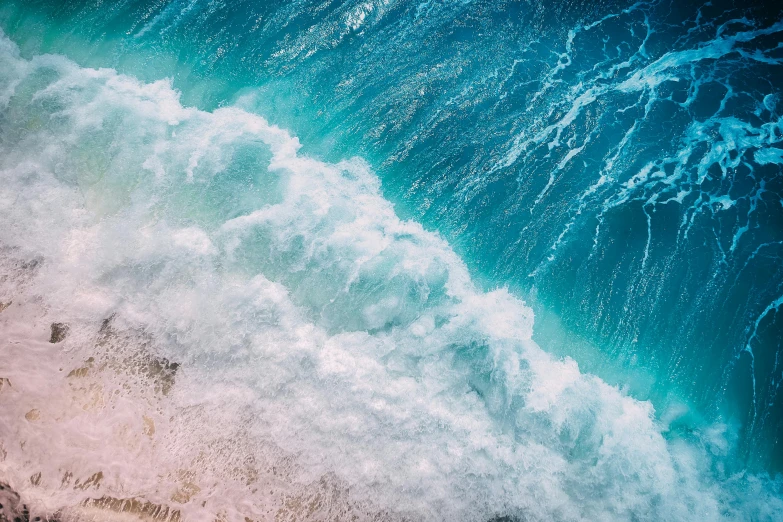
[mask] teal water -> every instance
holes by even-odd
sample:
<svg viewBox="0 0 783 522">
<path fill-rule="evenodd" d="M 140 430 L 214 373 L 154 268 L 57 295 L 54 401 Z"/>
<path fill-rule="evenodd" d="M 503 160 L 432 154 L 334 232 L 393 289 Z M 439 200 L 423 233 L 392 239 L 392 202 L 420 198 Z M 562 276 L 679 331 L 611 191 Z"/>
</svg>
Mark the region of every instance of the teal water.
<svg viewBox="0 0 783 522">
<path fill-rule="evenodd" d="M 533 399 L 514 395 L 513 371 L 497 374 L 478 334 L 458 342 L 459 332 L 435 336 L 445 321 L 437 312 L 426 326 L 427 310 L 469 300 L 451 287 L 452 259 L 437 249 L 435 265 L 409 280 L 411 247 L 359 255 L 375 238 L 350 230 L 338 245 L 318 238 L 355 211 L 330 190 L 355 198 L 378 190 L 398 215 L 442 236 L 480 289 L 524 299 L 534 310 L 533 339 L 544 350 L 655 409 L 650 419 L 667 444 L 701 448 L 707 456 L 696 477 L 672 479 L 697 491 L 744 477 L 773 477 L 783 469 L 783 317 L 783 40 L 783 9 L 775 3 L 588 2 L 584 3 L 305 0 L 294 2 L 158 0 L 114 2 L 1 2 L 0 26 L 27 63 L 45 64 L 47 53 L 62 55 L 82 68 L 110 68 L 146 83 L 168 78 L 180 95 L 176 102 L 231 119 L 235 111 L 259 116 L 298 137 L 303 156 L 348 170 L 347 178 L 377 176 L 380 188 L 341 188 L 306 180 L 316 194 L 328 193 L 327 223 L 303 217 L 247 218 L 260 228 L 225 247 L 232 255 L 220 264 L 282 284 L 314 323 L 328 331 L 396 337 L 398 328 L 423 346 L 440 345 L 459 382 L 483 400 L 498 428 L 522 446 L 531 439 L 578 466 L 581 475 L 564 495 L 577 506 L 608 481 L 602 473 L 632 476 L 641 500 L 620 508 L 519 508 L 510 492 L 504 510 L 534 519 L 686 519 L 700 509 L 672 509 L 653 483 L 661 477 L 616 465 L 588 477 L 606 438 L 597 407 L 569 408 L 542 419 Z M 186 132 L 189 142 L 157 128 L 149 132 L 112 104 L 55 67 L 19 65 L 38 72 L 3 77 L 5 107 L 0 128 L 6 168 L 24 164 L 25 143 L 59 143 L 68 159 L 51 159 L 57 179 L 77 185 L 92 211 L 109 216 L 143 198 L 170 223 L 215 231 L 286 199 L 283 180 L 258 175 L 258 165 L 275 164 L 276 151 L 259 150 L 249 130 L 226 130 L 218 123 L 200 122 Z M 774 519 L 779 511 L 750 514 L 745 505 L 773 504 L 728 486 L 711 513 L 739 519 Z M 99 130 L 85 131 L 75 114 L 94 103 L 108 104 Z M 157 169 L 193 180 L 209 171 L 208 182 L 155 188 Z M 420 359 L 391 362 L 380 357 L 403 374 Z M 498 310 L 476 300 L 474 313 L 499 314 Z M 561 379 L 533 371 L 532 383 Z M 772 498 L 780 495 L 779 484 L 765 485 Z M 302 214 L 322 215 L 303 202 Z M 420 231 L 395 235 L 403 243 Z"/>
</svg>

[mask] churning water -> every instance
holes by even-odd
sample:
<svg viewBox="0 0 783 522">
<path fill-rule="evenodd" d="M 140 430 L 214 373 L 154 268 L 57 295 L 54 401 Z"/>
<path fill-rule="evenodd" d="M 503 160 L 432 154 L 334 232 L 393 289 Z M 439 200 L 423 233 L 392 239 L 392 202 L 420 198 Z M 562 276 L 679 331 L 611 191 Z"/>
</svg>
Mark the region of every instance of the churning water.
<svg viewBox="0 0 783 522">
<path fill-rule="evenodd" d="M 783 508 L 783 301 L 783 12 L 776 2 L 614 2 L 334 0 L 128 0 L 113 2 L 6 0 L 0 4 L 0 475 L 36 514 L 101 520 L 116 517 L 212 520 L 782 520 Z"/>
</svg>

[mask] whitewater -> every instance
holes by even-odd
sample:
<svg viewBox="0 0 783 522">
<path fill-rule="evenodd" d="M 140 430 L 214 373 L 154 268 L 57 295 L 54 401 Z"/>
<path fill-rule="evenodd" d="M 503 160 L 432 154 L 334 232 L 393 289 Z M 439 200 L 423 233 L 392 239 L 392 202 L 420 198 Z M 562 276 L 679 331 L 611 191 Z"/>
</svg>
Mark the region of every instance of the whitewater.
<svg viewBox="0 0 783 522">
<path fill-rule="evenodd" d="M 753 0 L 601 2 L 342 0 L 124 0 L 113 2 L 0 0 L 0 521 L 91 521 L 432 520 L 496 522 L 602 520 L 783 520 L 783 152 L 783 5 Z"/>
<path fill-rule="evenodd" d="M 250 99 L 208 112 L 184 106 L 169 81 L 143 82 L 109 69 L 84 68 L 57 54 L 24 58 L 5 35 L 0 41 L 0 253 L 1 430 L 0 473 L 36 514 L 105 519 L 134 512 L 196 520 L 771 520 L 783 518 L 779 480 L 724 467 L 729 442 L 725 425 L 710 425 L 688 438 L 666 436 L 668 425 L 656 418 L 653 407 L 580 370 L 574 359 L 551 356 L 532 341 L 533 311 L 503 287 L 484 291 L 473 282 L 465 264 L 439 235 L 396 215 L 368 164 L 357 158 L 329 164 L 301 153 L 298 139 L 248 110 Z"/>
</svg>

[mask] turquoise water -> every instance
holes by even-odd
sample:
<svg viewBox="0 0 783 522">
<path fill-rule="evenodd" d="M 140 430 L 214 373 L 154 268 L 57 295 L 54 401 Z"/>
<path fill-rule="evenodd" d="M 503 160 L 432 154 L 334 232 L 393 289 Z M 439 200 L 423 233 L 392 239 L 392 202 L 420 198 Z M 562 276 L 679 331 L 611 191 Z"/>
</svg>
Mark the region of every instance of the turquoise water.
<svg viewBox="0 0 783 522">
<path fill-rule="evenodd" d="M 678 519 L 699 518 L 775 519 L 779 485 L 767 479 L 783 470 L 783 318 L 783 11 L 776 3 L 595 2 L 303 1 L 294 2 L 158 0 L 115 2 L 1 2 L 0 21 L 12 57 L 2 79 L 4 105 L 0 129 L 6 170 L 28 164 L 42 148 L 58 181 L 78 187 L 87 209 L 104 219 L 123 213 L 132 230 L 159 221 L 206 231 L 202 254 L 221 252 L 220 268 L 282 284 L 307 319 L 330 335 L 367 334 L 381 344 L 417 346 L 397 361 L 391 349 L 374 348 L 378 360 L 422 383 L 434 372 L 453 372 L 453 382 L 432 385 L 442 393 L 464 386 L 476 395 L 513 452 L 532 442 L 551 451 L 578 477 L 562 489 L 569 502 L 533 509 L 512 487 L 551 476 L 534 466 L 523 473 L 513 459 L 487 473 L 504 492 L 486 498 L 505 504 L 497 512 L 538 519 Z M 568 403 L 584 393 L 603 397 L 605 382 L 647 406 L 656 449 L 642 448 L 647 432 L 620 441 L 626 460 L 639 451 L 640 470 L 624 461 L 601 467 L 604 440 L 625 435 L 600 421 L 604 405 Z M 515 388 L 515 375 L 496 347 L 528 333 L 501 334 L 492 329 L 530 329 L 537 345 L 566 364 L 547 375 L 523 349 L 526 386 L 538 391 L 580 367 L 578 381 L 601 378 L 599 389 L 581 385 L 545 406 Z M 285 162 L 274 138 L 256 138 L 256 115 L 297 137 L 309 162 L 293 196 L 288 175 L 270 175 L 258 167 Z M 656 489 L 663 476 L 645 465 L 682 446 L 699 452 L 697 471 L 682 472 L 684 457 L 674 457 L 672 489 Z M 609 497 L 621 475 L 638 487 L 626 506 L 595 507 L 589 496 Z M 488 323 L 442 331 L 452 308 L 466 306 Z M 115 268 L 96 267 L 107 281 L 128 269 L 118 292 L 137 295 L 135 269 L 120 261 Z M 353 199 L 407 221 L 370 225 L 378 237 L 356 224 L 381 219 L 353 208 Z M 109 68 L 148 88 L 103 91 Z M 669 505 L 673 484 L 691 492 L 686 507 Z M 346 184 L 334 177 L 306 177 L 324 166 L 346 172 Z M 462 476 L 443 454 L 442 484 Z M 371 434 L 355 443 L 371 453 L 386 438 Z M 171 107 L 174 132 L 145 111 L 158 112 Z M 417 365 L 436 352 L 449 361 L 446 367 Z M 123 92 L 136 104 L 148 99 L 153 109 L 127 109 Z M 427 443 L 448 446 L 457 429 Z M 757 498 L 741 480 L 762 480 Z M 197 108 L 208 116 L 182 116 L 183 106 Z M 519 319 L 503 319 L 502 312 L 520 307 Z M 725 490 L 706 502 L 695 492 Z M 178 352 L 180 359 L 211 357 L 207 354 Z M 345 399 L 342 415 L 362 406 Z M 292 201 L 282 214 L 263 210 Z M 302 434 L 301 447 L 322 447 Z M 401 485 L 410 475 L 396 469 Z"/>
</svg>

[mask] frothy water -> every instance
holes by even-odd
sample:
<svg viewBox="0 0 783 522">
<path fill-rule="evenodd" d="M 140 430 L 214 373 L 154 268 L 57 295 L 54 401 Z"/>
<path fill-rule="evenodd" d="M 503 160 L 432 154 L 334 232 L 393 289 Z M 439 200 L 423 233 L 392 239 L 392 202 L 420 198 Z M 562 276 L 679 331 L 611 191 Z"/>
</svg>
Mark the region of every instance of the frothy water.
<svg viewBox="0 0 783 522">
<path fill-rule="evenodd" d="M 1 473 L 37 510 L 76 513 L 87 498 L 136 498 L 177 509 L 187 520 L 321 520 L 332 519 L 485 520 L 506 516 L 524 520 L 774 520 L 783 517 L 780 482 L 725 466 L 732 439 L 725 425 L 712 425 L 685 435 L 670 436 L 649 402 L 635 400 L 597 377 L 581 372 L 573 359 L 552 357 L 532 341 L 533 311 L 504 287 L 484 292 L 472 281 L 465 264 L 440 236 L 398 216 L 381 194 L 379 180 L 361 158 L 328 164 L 301 153 L 298 139 L 237 104 L 207 112 L 184 106 L 169 81 L 145 83 L 110 69 L 83 68 L 59 55 L 39 55 L 26 60 L 7 37 L 0 42 L 0 241 L 2 252 L 0 399 Z"/>
<path fill-rule="evenodd" d="M 130 0 L 109 5 L 79 0 L 64 2 L 6 0 L 0 7 L 0 22 L 26 58 L 45 53 L 64 54 L 84 67 L 110 67 L 147 83 L 170 77 L 184 104 L 210 110 L 231 105 L 261 115 L 300 138 L 305 155 L 335 163 L 358 154 L 373 167 L 397 213 L 443 235 L 484 289 L 507 286 L 537 312 L 535 339 L 551 353 L 574 358 L 583 369 L 653 404 L 666 425 L 684 434 L 714 423 L 727 424 L 734 470 L 783 470 L 783 375 L 781 333 L 783 178 L 780 157 L 783 8 L 775 2 L 715 0 L 703 4 L 669 0 L 604 2 L 341 0 L 264 1 Z"/>
</svg>

